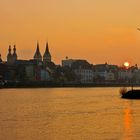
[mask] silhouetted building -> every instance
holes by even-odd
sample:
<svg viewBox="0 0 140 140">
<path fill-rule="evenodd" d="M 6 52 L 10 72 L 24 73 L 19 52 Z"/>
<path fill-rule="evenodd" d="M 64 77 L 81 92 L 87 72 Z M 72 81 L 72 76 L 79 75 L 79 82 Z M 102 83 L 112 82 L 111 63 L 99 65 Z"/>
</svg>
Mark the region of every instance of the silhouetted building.
<svg viewBox="0 0 140 140">
<path fill-rule="evenodd" d="M 74 62 L 78 60 L 74 59 L 68 59 L 68 57 L 66 57 L 66 60 L 62 60 L 62 66 L 65 67 L 66 66 L 71 67 Z"/>
<path fill-rule="evenodd" d="M 17 58 L 16 50 L 16 46 L 14 44 L 13 53 L 12 55 L 11 49 L 12 51 L 11 46 L 10 44 L 9 46 L 7 58 L 7 63 L 10 64 L 14 64 L 16 62 Z"/>
<path fill-rule="evenodd" d="M 45 52 L 43 56 L 43 63 L 46 64 L 48 63 L 46 62 L 51 62 L 51 55 L 49 51 L 48 45 L 48 41 L 46 44 L 46 48 Z"/>
<path fill-rule="evenodd" d="M 10 65 L 6 63 L 5 65 L 6 67 L 5 73 L 5 77 L 4 80 L 8 81 L 12 81 L 10 82 L 17 80 L 17 67 L 14 65 Z"/>
<path fill-rule="evenodd" d="M 37 46 L 36 51 L 34 56 L 34 60 L 41 61 L 42 61 L 42 57 L 39 49 L 39 43 L 37 43 Z"/>
<path fill-rule="evenodd" d="M 85 60 L 75 60 L 71 65 L 71 67 L 77 77 L 77 80 L 81 83 L 93 83 L 93 65 L 89 63 Z"/>
<path fill-rule="evenodd" d="M 11 45 L 9 45 L 8 53 L 7 58 L 7 63 L 12 63 L 12 56 L 11 49 Z"/>
<path fill-rule="evenodd" d="M 0 63 L 0 74 L 1 80 L 4 79 L 5 79 L 6 69 L 7 71 L 6 65 L 2 63 Z"/>
<path fill-rule="evenodd" d="M 13 60 L 12 59 L 13 63 L 16 62 L 17 58 L 16 49 L 16 45 L 14 45 L 12 58 Z"/>
<path fill-rule="evenodd" d="M 52 76 L 56 67 L 55 65 L 51 60 L 51 56 L 48 45 L 48 41 L 46 44 L 46 48 L 43 56 L 43 60 L 42 62 L 42 58 L 39 48 L 39 43 L 37 43 L 37 47 L 34 57 L 34 61 L 38 62 L 37 63 L 37 66 L 35 68 L 36 80 L 39 81 L 48 81 L 52 80 L 51 76 Z"/>
</svg>

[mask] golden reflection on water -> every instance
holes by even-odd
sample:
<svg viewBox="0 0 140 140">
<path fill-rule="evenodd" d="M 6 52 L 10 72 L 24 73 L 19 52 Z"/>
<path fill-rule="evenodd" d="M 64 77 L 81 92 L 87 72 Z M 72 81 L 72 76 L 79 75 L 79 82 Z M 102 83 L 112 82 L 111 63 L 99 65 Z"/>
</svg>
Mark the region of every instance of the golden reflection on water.
<svg viewBox="0 0 140 140">
<path fill-rule="evenodd" d="M 119 96 L 119 88 L 46 88 L 40 89 L 1 89 L 0 92 L 0 140 L 139 140 L 140 138 L 140 105 L 139 107 L 140 100 L 132 100 L 134 101 L 126 100 L 122 100 Z"/>
<path fill-rule="evenodd" d="M 133 113 L 132 106 L 132 102 L 128 102 L 127 100 L 126 105 L 126 107 L 124 109 L 124 135 L 123 140 L 134 140 L 134 136 L 133 133 L 134 135 L 133 126 Z"/>
</svg>

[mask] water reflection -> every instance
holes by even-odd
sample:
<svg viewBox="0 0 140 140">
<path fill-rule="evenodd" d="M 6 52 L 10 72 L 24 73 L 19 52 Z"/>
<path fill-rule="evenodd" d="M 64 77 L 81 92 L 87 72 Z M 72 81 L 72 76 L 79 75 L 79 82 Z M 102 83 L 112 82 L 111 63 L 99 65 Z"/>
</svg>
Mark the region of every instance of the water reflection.
<svg viewBox="0 0 140 140">
<path fill-rule="evenodd" d="M 124 109 L 124 135 L 123 140 L 134 140 L 134 135 L 133 128 L 132 124 L 133 126 L 133 111 L 132 106 L 133 102 L 131 102 L 127 101 L 126 103 L 126 107 Z"/>
</svg>

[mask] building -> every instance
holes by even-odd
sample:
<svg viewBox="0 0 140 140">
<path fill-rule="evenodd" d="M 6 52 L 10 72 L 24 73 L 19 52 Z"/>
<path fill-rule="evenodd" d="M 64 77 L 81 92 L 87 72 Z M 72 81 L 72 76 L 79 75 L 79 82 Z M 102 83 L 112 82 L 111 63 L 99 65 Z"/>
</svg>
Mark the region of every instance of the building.
<svg viewBox="0 0 140 140">
<path fill-rule="evenodd" d="M 50 70 L 44 69 L 42 69 L 41 72 L 41 81 L 51 81 L 52 80 L 51 75 L 52 74 L 48 71 Z"/>
<path fill-rule="evenodd" d="M 51 54 L 49 50 L 48 41 L 46 44 L 46 48 L 43 56 L 43 60 L 42 61 L 42 56 L 39 49 L 39 43 L 37 43 L 37 47 L 36 51 L 34 55 L 34 61 L 37 61 L 38 62 L 38 66 L 37 64 L 35 71 L 36 75 L 36 80 L 39 81 L 48 81 L 52 80 L 52 76 L 54 72 L 56 66 L 55 65 L 52 61 L 51 58 Z"/>
<path fill-rule="evenodd" d="M 76 76 L 75 80 L 80 83 L 93 83 L 93 65 L 89 64 L 86 60 L 76 59 L 68 59 L 68 57 L 66 57 L 66 60 L 62 60 L 62 67 L 68 67 L 74 72 L 74 76 Z"/>
<path fill-rule="evenodd" d="M 11 45 L 9 45 L 9 47 L 7 57 L 7 63 L 10 64 L 14 64 L 16 62 L 17 58 L 16 49 L 16 45 L 14 45 L 13 50 L 13 55 L 12 52 Z"/>
<path fill-rule="evenodd" d="M 108 82 L 112 82 L 116 80 L 115 75 L 111 70 L 107 72 L 105 77 L 105 81 Z"/>
<path fill-rule="evenodd" d="M 7 56 L 7 60 L 5 64 L 6 68 L 5 75 L 5 80 L 10 81 L 24 81 L 22 82 L 31 81 L 48 81 L 53 78 L 50 77 L 52 76 L 55 69 L 55 65 L 51 60 L 51 55 L 49 51 L 48 43 L 46 43 L 46 49 L 43 56 L 43 60 L 42 57 L 42 56 L 40 52 L 39 44 L 37 41 L 37 45 L 36 50 L 34 56 L 32 60 L 18 60 L 18 57 L 16 51 L 16 45 L 13 46 L 13 51 L 12 53 L 11 45 L 9 45 L 8 53 Z M 0 63 L 2 62 L 1 55 L 0 56 Z M 49 69 L 50 71 L 47 70 Z"/>
<path fill-rule="evenodd" d="M 105 80 L 106 75 L 107 71 L 107 65 L 105 64 L 96 64 L 98 65 L 94 65 L 93 68 L 94 75 L 94 79 L 98 80 L 103 79 L 101 80 Z"/>
<path fill-rule="evenodd" d="M 62 67 L 66 67 L 65 66 L 71 67 L 74 62 L 78 60 L 74 59 L 68 59 L 66 56 L 66 60 L 62 60 Z"/>
<path fill-rule="evenodd" d="M 34 60 L 35 60 L 39 61 L 37 62 L 42 61 L 42 56 L 40 52 L 39 45 L 39 43 L 37 41 L 37 46 L 36 51 L 34 55 Z"/>
<path fill-rule="evenodd" d="M 45 65 L 50 62 L 51 62 L 51 55 L 49 51 L 48 42 L 46 44 L 46 48 L 45 52 L 43 56 L 43 61 L 44 65 Z"/>
<path fill-rule="evenodd" d="M 9 47 L 7 57 L 7 63 L 11 64 L 12 62 L 12 55 L 11 50 L 11 46 L 9 44 Z"/>
<path fill-rule="evenodd" d="M 13 57 L 12 55 L 13 58 L 12 59 L 13 63 L 16 62 L 17 58 L 16 49 L 16 45 L 14 45 L 13 52 Z"/>
<path fill-rule="evenodd" d="M 81 83 L 86 83 L 84 84 L 89 83 L 93 83 L 93 65 L 89 64 L 86 60 L 75 60 L 71 65 L 71 67 L 74 72 L 76 76 L 77 81 Z"/>
<path fill-rule="evenodd" d="M 35 81 L 36 79 L 36 75 L 35 70 L 37 66 L 37 61 L 27 60 L 17 60 L 15 64 L 17 68 L 16 67 L 17 71 L 17 80 L 20 81 Z"/>
<path fill-rule="evenodd" d="M 106 63 L 104 64 L 98 64 L 93 66 L 93 73 L 95 82 L 113 82 L 117 80 L 118 78 L 118 69 L 119 69 L 117 65 L 110 65 Z"/>
<path fill-rule="evenodd" d="M 4 63 L 0 63 L 0 75 L 1 79 L 0 77 L 1 80 L 5 79 L 6 73 L 6 69 L 7 71 L 6 65 Z"/>
<path fill-rule="evenodd" d="M 120 67 L 119 73 L 118 77 L 119 75 L 119 80 L 124 82 L 131 83 L 140 83 L 140 70 L 138 68 L 137 64 L 134 66 L 132 66 L 127 69 L 123 67 Z"/>
</svg>

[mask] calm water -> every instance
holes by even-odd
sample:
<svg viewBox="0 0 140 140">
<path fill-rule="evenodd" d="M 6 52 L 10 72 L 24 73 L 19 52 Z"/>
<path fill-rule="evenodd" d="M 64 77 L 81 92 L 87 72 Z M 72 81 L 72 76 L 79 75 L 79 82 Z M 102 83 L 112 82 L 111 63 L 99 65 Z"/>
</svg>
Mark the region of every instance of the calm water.
<svg viewBox="0 0 140 140">
<path fill-rule="evenodd" d="M 140 100 L 125 100 L 120 98 L 119 93 L 119 88 L 53 88 L 43 89 L 0 89 L 0 140 L 140 140 Z"/>
</svg>

